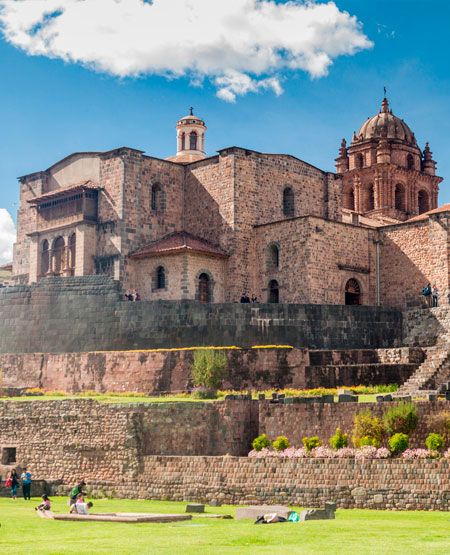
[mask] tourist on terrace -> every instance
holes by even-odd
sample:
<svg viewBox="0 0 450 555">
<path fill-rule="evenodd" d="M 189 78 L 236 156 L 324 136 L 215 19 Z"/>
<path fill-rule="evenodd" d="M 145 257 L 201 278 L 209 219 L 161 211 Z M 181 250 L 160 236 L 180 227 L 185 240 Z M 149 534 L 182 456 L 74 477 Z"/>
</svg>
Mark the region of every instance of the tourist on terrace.
<svg viewBox="0 0 450 555">
<path fill-rule="evenodd" d="M 423 295 L 424 295 L 427 306 L 427 307 L 431 307 L 431 298 L 432 294 L 431 285 L 429 282 L 426 287 L 423 290 Z"/>
<path fill-rule="evenodd" d="M 24 500 L 30 500 L 31 478 L 31 473 L 26 469 L 28 468 L 24 468 L 22 474 L 21 473 L 22 484 L 22 488 Z"/>
<path fill-rule="evenodd" d="M 436 285 L 437 284 L 434 284 L 432 290 L 432 307 L 438 307 L 438 289 Z"/>
<path fill-rule="evenodd" d="M 12 469 L 5 483 L 5 487 L 11 487 L 11 496 L 13 500 L 16 500 L 17 489 L 19 484 L 19 479 L 17 473 L 15 469 Z"/>
</svg>

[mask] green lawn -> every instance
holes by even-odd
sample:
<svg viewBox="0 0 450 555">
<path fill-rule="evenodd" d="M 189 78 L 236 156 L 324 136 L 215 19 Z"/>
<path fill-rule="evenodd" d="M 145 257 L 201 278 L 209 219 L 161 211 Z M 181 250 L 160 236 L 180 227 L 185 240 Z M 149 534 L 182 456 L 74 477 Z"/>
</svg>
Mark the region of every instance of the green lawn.
<svg viewBox="0 0 450 555">
<path fill-rule="evenodd" d="M 83 555 L 98 554 L 121 555 L 148 554 L 152 555 L 235 554 L 289 554 L 364 554 L 449 554 L 449 512 L 393 512 L 353 510 L 338 510 L 334 521 L 311 521 L 303 523 L 289 523 L 255 526 L 252 521 L 221 520 L 198 518 L 185 522 L 161 524 L 135 524 L 100 522 L 61 522 L 41 519 L 35 514 L 34 507 L 38 502 L 37 498 L 29 502 L 0 498 L 0 553 L 19 555 Z M 93 512 L 142 512 L 183 513 L 187 504 L 151 501 L 109 500 L 94 500 Z M 65 498 L 52 498 L 54 511 L 59 513 L 68 511 Z M 207 507 L 207 512 L 234 514 L 234 507 L 225 506 L 218 508 Z"/>
</svg>

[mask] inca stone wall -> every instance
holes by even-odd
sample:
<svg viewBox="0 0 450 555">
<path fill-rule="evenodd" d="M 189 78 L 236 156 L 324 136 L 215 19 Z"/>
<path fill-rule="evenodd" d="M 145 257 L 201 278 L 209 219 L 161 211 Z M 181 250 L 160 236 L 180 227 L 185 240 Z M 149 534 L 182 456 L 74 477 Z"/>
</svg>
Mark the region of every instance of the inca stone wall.
<svg viewBox="0 0 450 555">
<path fill-rule="evenodd" d="M 190 373 L 194 354 L 194 350 L 171 350 L 167 351 L 111 351 L 80 353 L 36 353 L 0 354 L 3 392 L 9 395 L 23 394 L 27 389 L 38 388 L 48 391 L 61 391 L 75 393 L 83 391 L 114 392 L 127 391 L 160 394 L 186 391 L 192 388 Z M 349 351 L 311 351 L 307 349 L 277 348 L 234 349 L 222 349 L 228 360 L 228 375 L 220 385 L 220 389 L 240 391 L 293 388 L 300 389 L 309 389 L 317 387 L 329 387 L 399 383 L 403 384 L 418 367 L 424 356 L 422 349 L 405 348 Z"/>
<path fill-rule="evenodd" d="M 44 279 L 35 284 L 0 289 L 0 353 L 37 352 L 80 352 L 106 350 L 123 350 L 199 346 L 200 338 L 203 345 L 250 347 L 254 345 L 287 345 L 320 349 L 375 348 L 399 346 L 402 340 L 402 312 L 395 308 L 359 306 L 304 305 L 200 304 L 194 301 L 129 302 L 121 300 L 117 283 L 107 276 L 87 276 L 83 277 Z"/>
<path fill-rule="evenodd" d="M 447 510 L 450 497 L 450 460 L 426 460 L 282 459 L 278 458 L 256 459 L 245 457 L 252 439 L 263 430 L 279 435 L 292 433 L 291 438 L 298 446 L 297 436 L 317 434 L 326 442 L 331 431 L 330 422 L 346 431 L 351 415 L 362 406 L 355 403 L 321 405 L 317 403 L 297 405 L 241 400 L 210 403 L 104 404 L 89 400 L 66 400 L 60 401 L 0 402 L 0 448 L 16 448 L 15 464 L 0 467 L 2 475 L 13 466 L 19 469 L 26 465 L 36 480 L 45 480 L 51 492 L 65 492 L 83 477 L 91 490 L 113 491 L 118 497 L 198 501 L 221 500 L 226 503 L 244 504 L 279 503 L 304 506 L 321 506 L 325 500 L 336 499 L 339 508 L 359 508 Z M 421 418 L 417 432 L 410 437 L 412 446 L 421 444 L 426 430 L 426 414 L 445 409 L 447 402 L 418 403 Z M 363 405 L 379 412 L 388 403 Z M 293 434 L 294 423 L 299 431 Z"/>
</svg>

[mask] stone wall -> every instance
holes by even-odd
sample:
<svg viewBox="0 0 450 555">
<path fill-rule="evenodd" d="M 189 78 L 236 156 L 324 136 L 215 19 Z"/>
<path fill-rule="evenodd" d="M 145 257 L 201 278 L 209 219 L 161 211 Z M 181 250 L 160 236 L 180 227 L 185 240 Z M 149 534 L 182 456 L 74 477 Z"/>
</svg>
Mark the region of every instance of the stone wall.
<svg viewBox="0 0 450 555">
<path fill-rule="evenodd" d="M 93 490 L 114 490 L 119 497 L 203 501 L 219 499 L 227 503 L 279 503 L 307 506 L 321 506 L 325 500 L 336 499 L 340 508 L 379 508 L 447 510 L 450 496 L 449 460 L 425 460 L 411 461 L 397 460 L 293 459 L 253 459 L 237 455 L 245 455 L 253 438 L 264 430 L 271 436 L 287 433 L 296 445 L 300 436 L 318 434 L 324 441 L 337 425 L 345 430 L 352 414 L 361 404 L 330 404 L 278 405 L 265 402 L 235 400 L 219 403 L 104 404 L 89 400 L 65 400 L 60 401 L 0 402 L 0 445 L 3 457 L 5 449 L 16 448 L 16 462 L 2 468 L 6 473 L 13 465 L 20 470 L 25 464 L 37 480 L 46 480 L 53 491 L 55 482 L 65 491 L 83 477 Z M 418 404 L 421 416 L 447 408 L 447 402 L 423 403 Z M 422 417 L 417 434 L 412 435 L 412 445 L 423 440 L 426 428 Z M 364 404 L 377 412 L 387 405 Z"/>
<path fill-rule="evenodd" d="M 70 278 L 46 278 L 35 284 L 0 289 L 0 352 L 7 353 L 31 352 L 80 352 L 104 350 L 123 350 L 199 346 L 199 337 L 204 345 L 250 347 L 254 345 L 287 345 L 317 349 L 347 349 L 392 347 L 402 345 L 402 314 L 399 309 L 382 307 L 321 305 L 243 304 L 238 303 L 216 304 L 202 304 L 192 301 L 129 302 L 121 300 L 117 282 L 106 276 L 86 276 Z"/>
<path fill-rule="evenodd" d="M 438 308 L 409 310 L 404 313 L 404 339 L 405 345 L 416 346 L 428 346 L 435 345 L 438 341 L 447 339 L 450 331 L 450 306 L 443 306 Z"/>
<path fill-rule="evenodd" d="M 0 354 L 0 363 L 3 391 L 9 394 L 22 394 L 28 388 L 41 388 L 47 391 L 63 391 L 73 393 L 84 391 L 110 392 L 133 391 L 156 394 L 187 391 L 191 388 L 190 373 L 194 354 L 193 350 L 161 351 L 113 351 L 78 353 L 34 353 Z M 403 383 L 409 378 L 422 360 L 423 352 L 419 349 L 391 349 L 351 351 L 310 351 L 306 349 L 278 348 L 251 349 L 224 349 L 228 362 L 228 375 L 219 387 L 239 391 L 293 388 L 302 389 L 325 387 Z"/>
</svg>

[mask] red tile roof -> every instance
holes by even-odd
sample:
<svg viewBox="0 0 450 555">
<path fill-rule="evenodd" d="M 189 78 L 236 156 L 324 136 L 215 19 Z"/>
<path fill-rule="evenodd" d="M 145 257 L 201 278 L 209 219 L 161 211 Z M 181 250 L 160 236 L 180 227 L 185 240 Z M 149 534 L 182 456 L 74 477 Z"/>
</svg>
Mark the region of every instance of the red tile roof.
<svg viewBox="0 0 450 555">
<path fill-rule="evenodd" d="M 436 214 L 436 213 L 450 211 L 450 204 L 445 204 L 440 207 L 421 214 L 407 220 L 405 223 L 427 219 L 429 215 Z"/>
<path fill-rule="evenodd" d="M 130 255 L 131 258 L 141 258 L 153 256 L 175 254 L 183 252 L 189 252 L 213 256 L 227 259 L 228 255 L 224 251 L 208 242 L 187 232 L 178 232 L 162 239 L 147 245 L 138 251 Z"/>
<path fill-rule="evenodd" d="M 28 203 L 33 204 L 40 204 L 46 201 L 62 197 L 68 194 L 72 193 L 76 193 L 83 190 L 97 190 L 101 187 L 96 183 L 90 180 L 89 180 L 76 183 L 69 186 L 60 188 L 49 192 L 39 196 L 33 198 L 27 201 Z"/>
</svg>

